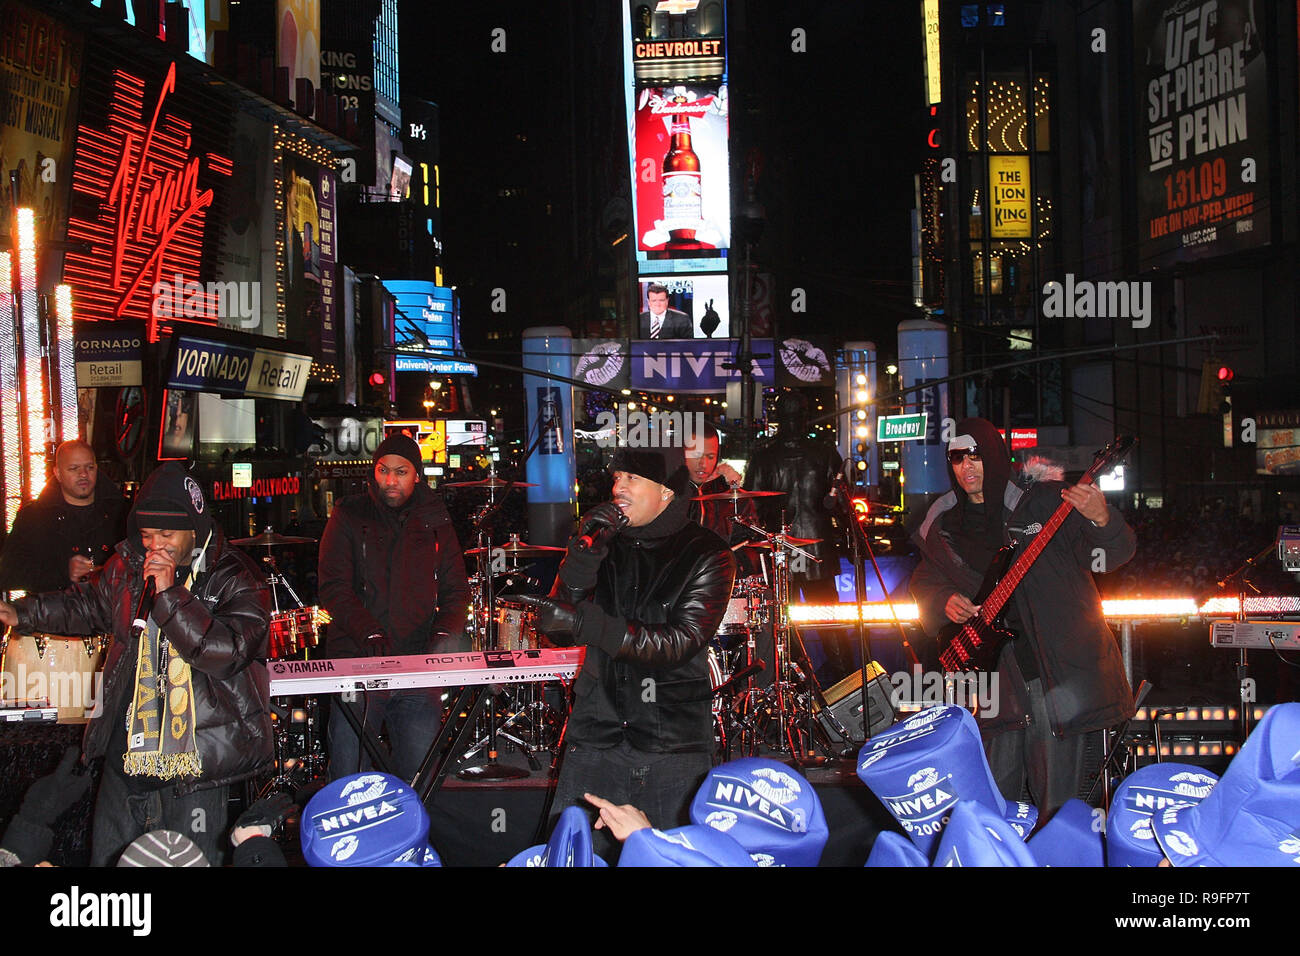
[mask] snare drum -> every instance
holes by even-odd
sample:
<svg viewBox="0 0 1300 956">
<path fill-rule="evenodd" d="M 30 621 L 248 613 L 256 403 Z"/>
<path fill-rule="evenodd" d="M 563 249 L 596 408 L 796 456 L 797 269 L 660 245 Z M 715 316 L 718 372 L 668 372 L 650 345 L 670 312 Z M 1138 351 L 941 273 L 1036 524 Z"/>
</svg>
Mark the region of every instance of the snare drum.
<svg viewBox="0 0 1300 956">
<path fill-rule="evenodd" d="M 540 647 L 539 638 L 535 626 L 536 615 L 534 609 L 520 603 L 498 599 L 496 611 L 497 635 L 497 650 L 521 650 L 536 649 Z"/>
<path fill-rule="evenodd" d="M 19 708 L 57 707 L 57 722 L 61 724 L 84 724 L 101 703 L 103 652 L 110 640 L 107 636 L 77 637 L 44 634 L 20 635 L 9 632 L 0 638 L 0 706 Z"/>
<path fill-rule="evenodd" d="M 319 627 L 330 622 L 331 618 L 327 611 L 317 606 L 309 606 L 273 613 L 270 618 L 267 657 L 272 660 L 289 658 L 301 651 L 319 644 Z"/>
</svg>

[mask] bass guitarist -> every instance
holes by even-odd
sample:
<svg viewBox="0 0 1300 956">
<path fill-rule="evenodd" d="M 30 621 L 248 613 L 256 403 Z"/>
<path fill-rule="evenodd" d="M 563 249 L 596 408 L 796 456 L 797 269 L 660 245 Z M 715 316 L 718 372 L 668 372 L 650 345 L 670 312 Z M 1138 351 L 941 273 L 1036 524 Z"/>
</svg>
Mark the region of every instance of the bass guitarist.
<svg viewBox="0 0 1300 956">
<path fill-rule="evenodd" d="M 1093 484 L 1066 485 L 1059 472 L 1037 476 L 1024 490 L 1012 480 L 1009 451 L 996 428 L 987 420 L 972 417 L 959 422 L 947 450 L 952 490 L 934 502 L 913 537 L 923 557 L 909 582 L 925 632 L 932 637 L 951 622 L 964 623 L 975 617 L 983 577 L 1002 545 L 1009 543 L 1019 552 L 1029 547 L 1064 499 L 1073 509 L 1007 601 L 1002 624 L 1018 638 L 1003 646 L 995 671 L 997 708 L 981 715 L 980 726 L 991 768 L 1003 796 L 1014 801 L 1028 798 L 1037 805 L 1044 822 L 1067 800 L 1076 795 L 1084 775 L 1085 736 L 1133 716 L 1132 694 L 1115 639 L 1105 619 L 1092 572 L 1112 572 L 1130 559 L 1136 551 L 1135 533 Z"/>
</svg>

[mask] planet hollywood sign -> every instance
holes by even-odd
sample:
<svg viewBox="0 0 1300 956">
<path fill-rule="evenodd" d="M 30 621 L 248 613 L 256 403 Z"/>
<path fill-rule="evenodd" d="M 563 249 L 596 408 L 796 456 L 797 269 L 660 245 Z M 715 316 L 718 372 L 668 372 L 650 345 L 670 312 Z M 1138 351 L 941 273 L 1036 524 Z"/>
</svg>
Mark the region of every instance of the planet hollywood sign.
<svg viewBox="0 0 1300 956">
<path fill-rule="evenodd" d="M 250 487 L 235 487 L 231 481 L 212 481 L 210 498 L 214 501 L 221 501 L 255 497 L 273 497 L 300 493 L 301 479 L 298 475 L 280 477 L 271 477 L 254 479 Z"/>
</svg>

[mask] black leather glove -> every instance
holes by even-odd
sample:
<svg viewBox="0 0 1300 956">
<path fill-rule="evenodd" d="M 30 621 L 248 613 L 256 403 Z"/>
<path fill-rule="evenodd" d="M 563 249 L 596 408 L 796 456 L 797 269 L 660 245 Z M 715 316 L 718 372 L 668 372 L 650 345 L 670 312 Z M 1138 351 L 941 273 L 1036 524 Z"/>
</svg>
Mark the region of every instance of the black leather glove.
<svg viewBox="0 0 1300 956">
<path fill-rule="evenodd" d="M 586 591 L 595 587 L 598 569 L 608 554 L 610 538 L 627 523 L 623 513 L 613 502 L 605 502 L 589 510 L 580 520 L 578 532 L 567 543 L 567 553 L 559 571 L 560 580 L 571 589 Z M 582 540 L 583 535 L 593 539 L 590 547 Z"/>
<path fill-rule="evenodd" d="M 260 799 L 248 807 L 236 820 L 234 828 L 260 826 L 267 826 L 273 829 L 291 813 L 296 807 L 293 794 L 278 790 Z"/>
<path fill-rule="evenodd" d="M 85 795 L 91 785 L 91 775 L 87 772 L 76 773 L 76 766 L 80 753 L 80 746 L 72 745 L 66 749 L 57 767 L 52 773 L 38 779 L 31 784 L 25 796 L 18 815 L 30 822 L 48 826 Z"/>
<path fill-rule="evenodd" d="M 582 607 L 560 599 L 533 595 L 514 595 L 511 599 L 534 609 L 537 613 L 536 628 L 547 637 L 550 642 L 558 646 L 570 646 L 575 643 L 583 624 L 583 612 Z"/>
<path fill-rule="evenodd" d="M 372 633 L 364 639 L 363 648 L 369 656 L 377 656 L 384 657 L 393 656 L 393 647 L 390 639 L 383 630 Z"/>
</svg>

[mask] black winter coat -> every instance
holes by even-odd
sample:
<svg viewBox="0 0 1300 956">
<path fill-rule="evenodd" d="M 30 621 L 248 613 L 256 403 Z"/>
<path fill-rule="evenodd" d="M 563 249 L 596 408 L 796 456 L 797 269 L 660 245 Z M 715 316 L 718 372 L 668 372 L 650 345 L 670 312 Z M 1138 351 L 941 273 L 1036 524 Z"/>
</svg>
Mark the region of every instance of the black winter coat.
<svg viewBox="0 0 1300 956">
<path fill-rule="evenodd" d="M 228 545 L 221 531 L 215 527 L 202 564 L 208 569 L 198 574 L 189 588 L 177 584 L 157 594 L 151 616 L 182 658 L 191 665 L 196 713 L 196 738 L 203 769 L 200 779 L 177 783 L 179 793 L 209 788 L 252 776 L 264 770 L 274 759 L 267 670 L 259 658 L 265 658 L 270 610 L 269 588 L 256 565 L 244 553 Z M 143 584 L 143 553 L 137 541 L 122 541 L 105 566 L 84 583 L 72 585 L 67 591 L 30 596 L 16 602 L 20 632 L 42 631 L 69 635 L 111 633 L 114 639 L 104 667 L 103 713 L 87 725 L 84 743 L 86 760 L 106 755 L 116 722 L 124 721 L 134 684 L 138 645 L 131 637 L 133 618 Z"/>
<path fill-rule="evenodd" d="M 574 682 L 575 703 L 568 729 L 569 739 L 599 748 L 613 747 L 625 740 L 636 749 L 651 752 L 707 752 L 713 748 L 711 692 L 705 648 L 715 635 L 725 613 L 735 575 L 736 559 L 716 534 L 688 521 L 686 502 L 676 502 L 660 517 L 672 523 L 670 533 L 657 537 L 641 537 L 636 529 L 627 529 L 615 537 L 599 569 L 593 601 L 600 612 L 585 614 L 580 641 L 588 645 L 584 663 Z M 582 601 L 586 593 L 566 587 L 558 578 L 553 594 L 574 602 Z"/>
<path fill-rule="evenodd" d="M 102 472 L 97 477 L 94 503 L 88 506 L 93 516 L 94 530 L 88 541 L 74 531 L 73 506 L 67 504 L 57 479 L 52 478 L 36 500 L 20 509 L 0 554 L 0 590 L 23 590 L 29 593 L 59 590 L 69 586 L 68 565 L 71 557 L 89 547 L 97 552 L 89 558 L 101 565 L 124 535 L 125 502 L 117 485 Z"/>
<path fill-rule="evenodd" d="M 462 552 L 444 503 L 427 485 L 417 482 L 404 523 L 398 520 L 398 512 L 376 499 L 372 480 L 366 492 L 339 500 L 334 508 L 322 538 L 318 568 L 320 601 L 332 616 L 326 647 L 330 657 L 365 656 L 365 638 L 380 630 L 387 634 L 397 655 L 461 650 L 471 600 Z"/>
<path fill-rule="evenodd" d="M 1098 529 L 1076 511 L 1069 515 L 1012 595 L 1025 631 L 1020 640 L 1029 642 L 1042 680 L 1052 732 L 1059 737 L 1110 727 L 1133 714 L 1132 694 L 1113 632 L 1106 622 L 1091 571 L 1110 572 L 1127 562 L 1136 551 L 1136 536 L 1113 506 L 1106 526 Z M 914 538 L 924 556 L 909 583 L 926 633 L 933 635 L 949 622 L 944 610 L 948 598 L 957 591 L 973 599 L 983 579 L 954 550 L 941 518 L 957 502 L 954 491 L 936 499 Z M 1033 541 L 1034 525 L 1043 526 L 1061 503 L 1062 481 L 1049 481 L 1032 484 L 1027 492 L 1008 482 L 1004 497 L 1004 526 L 1021 530 L 1019 551 Z M 1003 651 L 998 666 L 999 711 L 996 716 L 981 720 L 981 730 L 987 733 L 1024 724 L 1028 710 L 1023 679 L 1010 641 Z"/>
</svg>

